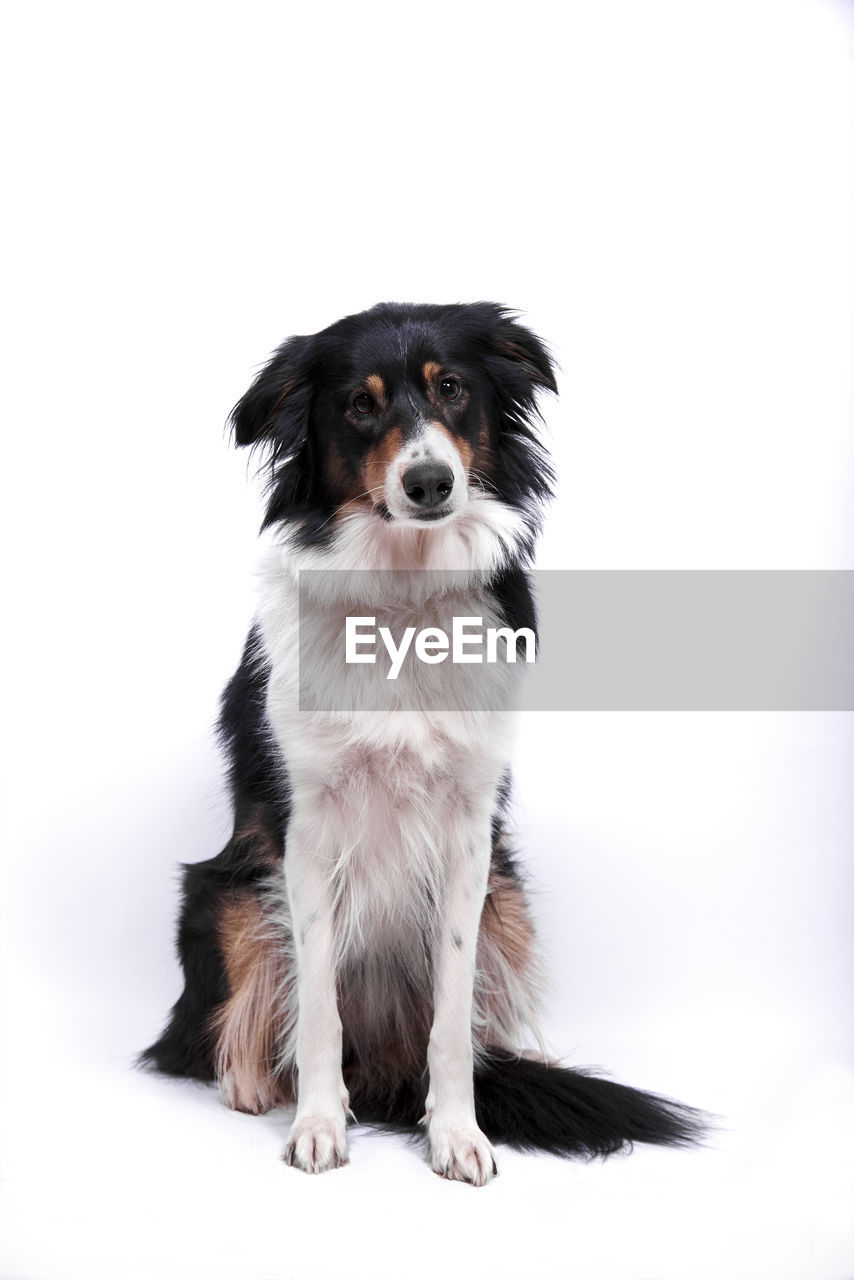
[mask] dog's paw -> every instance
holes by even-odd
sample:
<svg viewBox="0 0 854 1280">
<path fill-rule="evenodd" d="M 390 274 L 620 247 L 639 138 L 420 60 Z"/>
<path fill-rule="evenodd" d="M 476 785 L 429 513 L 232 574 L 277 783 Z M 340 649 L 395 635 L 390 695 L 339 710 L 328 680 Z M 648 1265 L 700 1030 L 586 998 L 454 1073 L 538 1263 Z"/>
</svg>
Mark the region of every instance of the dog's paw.
<svg viewBox="0 0 854 1280">
<path fill-rule="evenodd" d="M 283 1100 L 276 1081 L 258 1076 L 240 1077 L 234 1070 L 229 1069 L 218 1079 L 221 1102 L 230 1109 L 250 1114 L 264 1114 L 278 1105 Z"/>
<path fill-rule="evenodd" d="M 320 1173 L 347 1164 L 349 1160 L 346 1136 L 346 1120 L 343 1114 L 339 1117 L 308 1116 L 294 1121 L 283 1154 L 284 1161 L 290 1166 L 299 1168 L 308 1173 Z"/>
<path fill-rule="evenodd" d="M 431 1120 L 428 1131 L 432 1169 L 438 1174 L 449 1179 L 463 1181 L 475 1186 L 483 1186 L 497 1174 L 497 1167 L 493 1148 L 484 1134 L 476 1126 L 458 1127 L 449 1127 L 438 1125 Z"/>
</svg>

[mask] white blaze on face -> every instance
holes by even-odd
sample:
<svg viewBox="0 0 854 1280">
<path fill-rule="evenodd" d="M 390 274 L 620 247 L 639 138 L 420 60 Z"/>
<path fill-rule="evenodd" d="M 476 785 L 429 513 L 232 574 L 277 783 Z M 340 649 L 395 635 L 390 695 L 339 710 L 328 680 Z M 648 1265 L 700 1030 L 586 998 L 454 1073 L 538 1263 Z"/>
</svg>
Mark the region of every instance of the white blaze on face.
<svg viewBox="0 0 854 1280">
<path fill-rule="evenodd" d="M 432 422 L 422 420 L 416 434 L 406 441 L 386 470 L 384 501 L 390 513 L 397 519 L 418 519 L 417 510 L 407 496 L 403 486 L 403 478 L 408 469 L 418 464 L 443 464 L 451 470 L 453 477 L 453 487 L 450 497 L 442 508 L 442 516 L 447 518 L 460 512 L 468 501 L 468 474 L 459 450 L 448 432 Z"/>
</svg>

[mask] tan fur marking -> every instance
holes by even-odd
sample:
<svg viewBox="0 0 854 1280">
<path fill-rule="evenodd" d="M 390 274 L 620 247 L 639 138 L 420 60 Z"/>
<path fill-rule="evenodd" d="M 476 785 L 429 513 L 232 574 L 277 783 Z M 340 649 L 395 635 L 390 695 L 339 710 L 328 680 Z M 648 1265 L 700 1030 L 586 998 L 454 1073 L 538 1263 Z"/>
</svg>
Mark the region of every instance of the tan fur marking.
<svg viewBox="0 0 854 1280">
<path fill-rule="evenodd" d="M 429 423 L 447 438 L 459 455 L 464 469 L 468 472 L 474 455 L 470 444 L 465 440 L 458 437 L 441 421 L 434 419 Z"/>
<path fill-rule="evenodd" d="M 402 447 L 403 442 L 402 429 L 394 428 L 383 435 L 379 442 L 366 455 L 359 470 L 367 500 L 374 504 L 382 500 L 387 471 Z"/>
<path fill-rule="evenodd" d="M 273 1069 L 279 1026 L 276 1013 L 277 997 L 284 980 L 284 961 L 276 946 L 255 893 L 243 892 L 226 902 L 221 912 L 219 935 L 230 995 L 215 1016 L 214 1028 L 217 1036 L 217 1068 L 226 1101 L 235 1109 L 256 1114 L 265 1112 L 280 1103 L 292 1100 L 289 1088 L 274 1076 Z"/>
<path fill-rule="evenodd" d="M 378 402 L 382 405 L 385 401 L 386 397 L 386 392 L 384 382 L 380 375 L 376 374 L 372 374 L 364 380 L 364 384 L 367 390 L 374 398 Z"/>
<path fill-rule="evenodd" d="M 422 373 L 426 384 L 429 386 L 440 373 L 442 366 L 438 363 L 434 361 L 426 361 L 422 368 Z"/>
<path fill-rule="evenodd" d="M 522 889 L 519 883 L 492 872 L 488 885 L 488 894 L 482 919 L 481 927 L 499 947 L 515 970 L 521 970 L 526 967 L 532 954 L 534 935 Z"/>
<path fill-rule="evenodd" d="M 515 1052 L 531 1032 L 539 1045 L 539 973 L 534 944 L 534 933 L 523 890 L 517 881 L 494 872 L 490 876 L 478 935 L 473 1028 L 478 1044 L 499 1046 Z"/>
</svg>

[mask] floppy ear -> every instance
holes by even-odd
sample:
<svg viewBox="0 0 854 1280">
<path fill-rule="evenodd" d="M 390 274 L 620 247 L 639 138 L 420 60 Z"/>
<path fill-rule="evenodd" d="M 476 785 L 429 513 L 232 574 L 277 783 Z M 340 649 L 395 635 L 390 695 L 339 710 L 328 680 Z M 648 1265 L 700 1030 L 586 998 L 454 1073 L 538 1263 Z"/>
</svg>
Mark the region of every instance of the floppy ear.
<svg viewBox="0 0 854 1280">
<path fill-rule="evenodd" d="M 532 332 L 518 321 L 512 311 L 498 303 L 480 302 L 468 305 L 476 345 L 480 352 L 484 367 L 496 392 L 507 427 L 525 432 L 537 411 L 536 393 L 540 388 L 557 393 L 553 360 L 543 342 Z"/>
<path fill-rule="evenodd" d="M 270 442 L 279 457 L 293 454 L 304 444 L 308 429 L 308 414 L 310 403 L 310 382 L 308 366 L 310 338 L 293 336 L 280 346 L 232 411 L 229 420 L 235 444 L 241 447 Z"/>
<path fill-rule="evenodd" d="M 502 444 L 494 464 L 501 470 L 501 489 L 504 499 L 524 512 L 532 529 L 537 524 L 532 514 L 531 499 L 542 502 L 551 497 L 554 475 L 547 451 L 536 428 L 538 389 L 557 392 L 553 361 L 542 341 L 532 332 L 516 320 L 513 312 L 495 303 L 477 303 L 472 307 L 481 359 L 495 397 L 496 425 L 501 435 Z"/>
<path fill-rule="evenodd" d="M 267 485 L 270 497 L 262 528 L 311 503 L 318 471 L 311 458 L 312 447 L 309 430 L 312 395 L 312 337 L 292 337 L 280 346 L 232 411 L 229 420 L 237 446 L 262 446 L 266 448 L 269 467 Z"/>
<path fill-rule="evenodd" d="M 542 387 L 556 394 L 557 390 L 553 361 L 543 342 L 531 331 L 514 319 L 506 309 L 496 306 L 496 316 L 492 334 L 493 348 L 497 355 L 515 365 L 517 374 L 522 373 L 529 382 L 529 394 L 535 387 Z"/>
</svg>

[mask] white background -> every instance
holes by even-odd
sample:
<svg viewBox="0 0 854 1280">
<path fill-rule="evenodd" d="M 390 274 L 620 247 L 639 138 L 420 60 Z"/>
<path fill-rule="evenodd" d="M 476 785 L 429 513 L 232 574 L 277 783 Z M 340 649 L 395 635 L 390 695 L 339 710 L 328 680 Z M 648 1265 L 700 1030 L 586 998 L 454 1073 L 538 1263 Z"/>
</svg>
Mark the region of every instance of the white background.
<svg viewBox="0 0 854 1280">
<path fill-rule="evenodd" d="M 14 6 L 5 46 L 7 326 L 2 348 L 12 377 L 3 401 L 6 734 L 3 805 L 3 1280 L 465 1276 L 654 1280 L 851 1280 L 854 1260 L 851 719 L 842 715 L 555 715 L 528 718 L 520 730 L 517 819 L 552 977 L 549 1039 L 556 1052 L 716 1111 L 723 1127 L 708 1151 L 638 1151 L 592 1167 L 503 1151 L 500 1178 L 484 1191 L 443 1183 L 397 1138 L 355 1132 L 350 1168 L 312 1180 L 278 1161 L 289 1117 L 229 1114 L 210 1090 L 131 1072 L 131 1056 L 153 1038 L 180 986 L 171 946 L 177 863 L 210 857 L 228 837 L 228 814 L 209 728 L 252 612 L 257 495 L 221 430 L 226 414 L 274 344 L 383 299 L 445 301 L 490 298 L 519 307 L 562 365 L 561 399 L 547 408 L 562 481 L 539 564 L 575 568 L 852 568 L 853 151 L 851 6 L 825 1 L 542 4 L 92 4 Z"/>
</svg>

